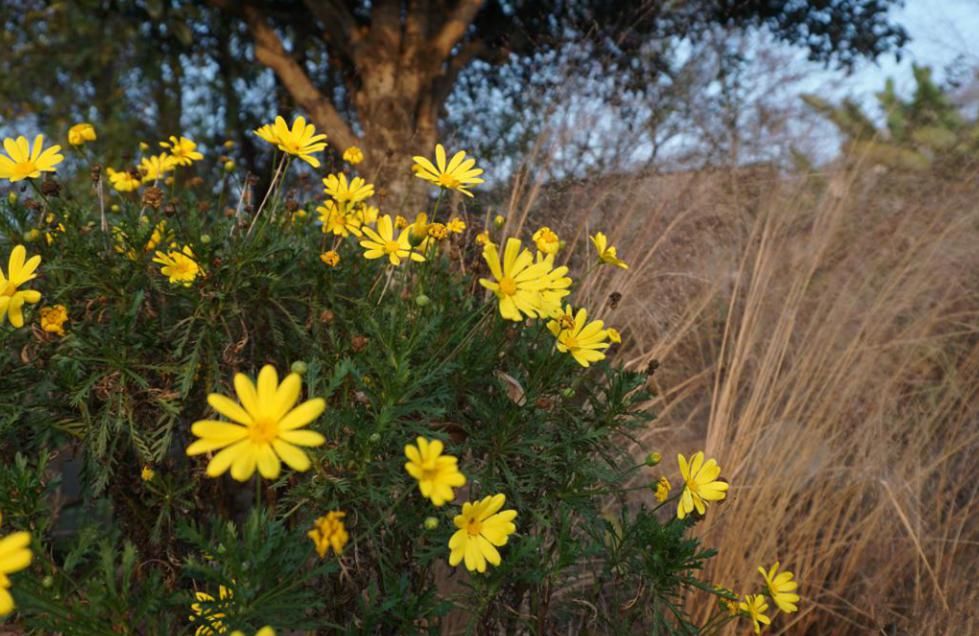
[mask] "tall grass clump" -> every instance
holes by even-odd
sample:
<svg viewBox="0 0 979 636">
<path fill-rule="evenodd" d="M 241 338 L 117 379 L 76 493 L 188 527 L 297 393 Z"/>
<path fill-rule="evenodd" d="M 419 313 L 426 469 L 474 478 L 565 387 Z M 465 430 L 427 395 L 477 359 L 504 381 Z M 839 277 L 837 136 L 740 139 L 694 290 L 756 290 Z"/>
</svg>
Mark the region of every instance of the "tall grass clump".
<svg viewBox="0 0 979 636">
<path fill-rule="evenodd" d="M 608 270 L 581 290 L 588 303 L 605 307 L 600 316 L 626 328 L 622 355 L 628 368 L 657 370 L 650 383 L 655 395 L 644 406 L 657 416 L 632 449 L 637 458 L 648 447 L 684 452 L 701 447 L 722 464 L 733 483 L 721 514 L 708 515 L 695 534 L 721 551 L 705 568 L 711 580 L 731 587 L 757 576 L 754 565 L 768 559 L 792 559 L 807 605 L 780 626 L 785 633 L 973 633 L 976 628 L 975 556 L 979 533 L 976 456 L 979 449 L 979 219 L 974 174 L 954 179 L 884 171 L 856 157 L 847 169 L 792 177 L 759 168 L 641 177 L 623 176 L 570 186 L 556 195 L 541 194 L 531 206 L 577 211 L 565 227 L 602 226 L 626 253 L 639 255 L 628 272 Z M 702 597 L 693 593 L 685 605 L 694 617 L 709 611 Z M 568 258 L 574 263 L 584 244 L 568 240 L 578 251 Z"/>
<path fill-rule="evenodd" d="M 469 204 L 482 172 L 465 153 L 414 158 L 415 175 L 438 188 L 422 214 L 374 207 L 370 175 L 355 175 L 358 149 L 345 149 L 343 166 L 311 124 L 280 119 L 254 132 L 277 150 L 267 191 L 250 198 L 249 180 L 237 181 L 231 143 L 220 158 L 178 135 L 140 152 L 138 165 L 99 166 L 97 131 L 88 123 L 71 129 L 72 161 L 43 141 L 7 140 L 0 175 L 10 185 L 0 207 L 1 307 L 0 478 L 0 619 L 29 633 L 103 634 L 441 633 L 715 633 L 736 620 L 759 628 L 796 611 L 795 557 L 783 546 L 770 546 L 785 565 L 776 575 L 760 548 L 751 554 L 767 571 L 730 589 L 699 574 L 717 554 L 697 537 L 703 520 L 724 512 L 728 466 L 691 447 L 677 462 L 684 477 L 671 488 L 661 475 L 678 467 L 649 446 L 638 459 L 630 455 L 649 427 L 650 373 L 621 368 L 619 342 L 639 338 L 594 318 L 604 306 L 584 303 L 594 279 L 610 269 L 625 272 L 630 254 L 594 233 L 589 260 L 570 269 L 556 260 L 561 240 L 547 227 L 521 233 Z M 685 600 L 695 588 L 707 601 L 691 610 Z"/>
</svg>

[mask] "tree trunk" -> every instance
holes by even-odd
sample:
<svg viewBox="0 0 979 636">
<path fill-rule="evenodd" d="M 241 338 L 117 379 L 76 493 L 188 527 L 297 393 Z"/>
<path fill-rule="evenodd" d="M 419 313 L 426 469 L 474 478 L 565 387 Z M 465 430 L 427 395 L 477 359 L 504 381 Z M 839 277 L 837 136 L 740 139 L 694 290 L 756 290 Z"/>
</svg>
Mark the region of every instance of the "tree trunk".
<svg viewBox="0 0 979 636">
<path fill-rule="evenodd" d="M 427 190 L 424 182 L 414 177 L 411 168 L 413 155 L 432 156 L 437 138 L 436 121 L 438 113 L 423 107 L 424 95 L 431 90 L 431 75 L 415 59 L 406 64 L 394 55 L 385 55 L 381 52 L 366 62 L 362 83 L 353 100 L 363 125 L 362 147 L 366 156 L 364 170 L 374 181 L 379 201 L 384 209 L 410 216 L 425 208 Z"/>
</svg>

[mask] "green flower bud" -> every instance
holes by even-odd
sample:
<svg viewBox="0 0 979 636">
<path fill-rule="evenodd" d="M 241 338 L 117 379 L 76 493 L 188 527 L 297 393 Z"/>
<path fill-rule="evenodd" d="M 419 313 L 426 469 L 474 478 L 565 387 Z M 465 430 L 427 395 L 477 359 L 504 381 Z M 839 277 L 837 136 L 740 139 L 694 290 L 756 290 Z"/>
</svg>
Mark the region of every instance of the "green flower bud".
<svg viewBox="0 0 979 636">
<path fill-rule="evenodd" d="M 653 451 L 649 453 L 646 458 L 645 462 L 647 466 L 652 467 L 656 466 L 661 462 L 662 458 L 661 453 Z"/>
<path fill-rule="evenodd" d="M 561 393 L 563 397 L 569 399 L 575 396 L 575 392 L 574 388 L 570 387 L 565 387 Z"/>
<path fill-rule="evenodd" d="M 430 298 L 426 295 L 422 293 L 415 297 L 415 303 L 420 307 L 424 307 L 430 305 Z"/>
<path fill-rule="evenodd" d="M 291 364 L 291 371 L 296 374 L 303 375 L 308 371 L 308 366 L 305 362 L 301 361 L 297 361 Z"/>
<path fill-rule="evenodd" d="M 16 192 L 12 191 L 11 190 L 8 194 L 8 202 L 11 206 L 12 205 L 16 204 L 18 200 L 18 196 Z"/>
<path fill-rule="evenodd" d="M 211 241 L 211 237 L 207 234 L 202 234 L 200 237 L 200 242 L 203 244 L 209 244 Z"/>
<path fill-rule="evenodd" d="M 29 242 L 33 242 L 39 239 L 41 235 L 40 231 L 36 229 L 30 229 L 24 236 L 25 241 Z"/>
<path fill-rule="evenodd" d="M 47 589 L 53 587 L 54 583 L 54 579 L 51 575 L 46 575 L 42 580 L 42 586 Z"/>
<path fill-rule="evenodd" d="M 380 442 L 381 438 L 380 434 L 375 432 L 369 436 L 368 440 L 371 444 L 375 444 L 379 442 Z"/>
<path fill-rule="evenodd" d="M 229 160 L 224 163 L 224 170 L 229 173 L 234 171 L 236 166 L 234 161 L 233 160 Z"/>
<path fill-rule="evenodd" d="M 118 204 L 112 204 L 110 208 L 112 212 L 116 213 L 120 212 L 121 208 Z"/>
<path fill-rule="evenodd" d="M 436 517 L 428 516 L 424 521 L 424 525 L 425 529 L 430 530 L 435 530 L 439 525 L 439 521 Z"/>
</svg>

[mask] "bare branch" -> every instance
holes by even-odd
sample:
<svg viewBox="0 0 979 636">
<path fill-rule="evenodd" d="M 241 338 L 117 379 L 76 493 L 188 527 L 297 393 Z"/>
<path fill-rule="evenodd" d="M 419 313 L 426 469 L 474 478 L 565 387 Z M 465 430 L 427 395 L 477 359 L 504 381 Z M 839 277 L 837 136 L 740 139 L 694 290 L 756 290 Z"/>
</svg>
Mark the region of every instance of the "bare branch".
<svg viewBox="0 0 979 636">
<path fill-rule="evenodd" d="M 325 38 L 328 44 L 352 61 L 356 61 L 357 53 L 362 37 L 356 18 L 343 3 L 333 0 L 303 0 L 306 6 L 322 25 L 325 31 Z"/>
<path fill-rule="evenodd" d="M 432 40 L 433 47 L 442 59 L 446 59 L 454 47 L 459 43 L 474 20 L 477 14 L 484 4 L 484 0 L 458 0 L 458 3 L 446 20 L 439 32 Z"/>
</svg>

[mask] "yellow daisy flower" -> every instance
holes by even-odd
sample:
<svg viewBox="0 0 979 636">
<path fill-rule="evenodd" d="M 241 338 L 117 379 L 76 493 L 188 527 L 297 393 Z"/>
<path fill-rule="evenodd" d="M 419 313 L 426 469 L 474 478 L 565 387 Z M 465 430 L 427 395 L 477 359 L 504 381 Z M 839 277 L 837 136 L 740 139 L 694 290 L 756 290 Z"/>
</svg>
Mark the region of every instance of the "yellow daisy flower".
<svg viewBox="0 0 979 636">
<path fill-rule="evenodd" d="M 414 164 L 413 168 L 416 176 L 443 188 L 456 190 L 470 197 L 474 196 L 466 188 L 485 182 L 478 176 L 484 173 L 482 169 L 474 168 L 476 162 L 474 158 L 466 158 L 466 151 L 459 151 L 447 163 L 445 149 L 441 144 L 437 144 L 435 149 L 436 157 L 435 165 L 426 157 L 418 156 L 413 157 Z"/>
<path fill-rule="evenodd" d="M 449 562 L 450 566 L 456 566 L 463 560 L 468 571 L 485 572 L 487 562 L 495 566 L 500 565 L 501 557 L 496 547 L 504 546 L 508 541 L 508 537 L 517 530 L 513 521 L 518 513 L 514 510 L 500 510 L 505 502 L 505 497 L 502 493 L 492 496 L 488 496 L 475 503 L 464 502 L 461 514 L 454 517 L 454 524 L 458 529 L 451 537 L 449 543 L 450 553 Z"/>
<path fill-rule="evenodd" d="M 60 153 L 61 145 L 55 145 L 43 150 L 44 136 L 40 134 L 35 137 L 33 147 L 29 146 L 27 139 L 23 135 L 16 138 L 5 138 L 3 142 L 4 149 L 9 156 L 0 155 L 0 178 L 15 182 L 28 178 L 35 178 L 40 176 L 42 172 L 55 172 L 55 166 L 61 163 L 64 158 Z"/>
<path fill-rule="evenodd" d="M 323 134 L 316 134 L 315 127 L 312 123 L 307 124 L 305 118 L 300 116 L 295 119 L 291 128 L 281 116 L 277 116 L 273 125 L 264 125 L 254 132 L 264 140 L 275 145 L 283 152 L 298 157 L 314 168 L 319 168 L 320 162 L 311 154 L 325 150 L 327 136 Z"/>
<path fill-rule="evenodd" d="M 565 308 L 564 314 L 558 318 L 548 322 L 547 328 L 557 338 L 556 347 L 559 351 L 570 353 L 581 366 L 587 367 L 593 362 L 599 361 L 605 358 L 603 351 L 609 347 L 607 330 L 603 329 L 604 323 L 600 320 L 587 322 L 587 311 L 582 307 L 574 314 L 570 305 Z"/>
<path fill-rule="evenodd" d="M 791 613 L 798 611 L 797 604 L 801 598 L 795 591 L 798 587 L 798 583 L 793 580 L 793 573 L 789 571 L 778 572 L 780 563 L 776 562 L 768 572 L 762 567 L 757 568 L 765 580 L 769 595 L 782 612 Z"/>
<path fill-rule="evenodd" d="M 610 342 L 618 344 L 622 342 L 622 337 L 619 331 L 616 329 L 609 327 L 607 331 Z"/>
<path fill-rule="evenodd" d="M 340 256 L 335 250 L 330 250 L 325 252 L 320 255 L 320 260 L 330 267 L 335 267 L 339 264 L 340 260 Z"/>
<path fill-rule="evenodd" d="M 153 481 L 156 474 L 154 470 L 148 465 L 144 465 L 141 470 L 140 476 L 142 481 L 147 482 Z"/>
<path fill-rule="evenodd" d="M 600 262 L 612 265 L 624 269 L 629 269 L 629 265 L 617 257 L 616 247 L 608 245 L 608 240 L 605 234 L 601 232 L 597 232 L 594 236 L 590 237 L 592 242 L 596 249 L 598 256 Z"/>
<path fill-rule="evenodd" d="M 677 510 L 677 517 L 682 520 L 695 509 L 701 515 L 705 514 L 707 502 L 723 500 L 729 487 L 728 483 L 716 480 L 722 470 L 713 458 L 704 463 L 704 451 L 699 451 L 691 457 L 689 464 L 684 455 L 678 454 L 678 462 L 681 474 L 685 484 L 679 500 Z"/>
<path fill-rule="evenodd" d="M 345 174 L 340 173 L 338 174 L 331 174 L 322 180 L 325 187 L 325 192 L 342 205 L 358 203 L 374 194 L 374 186 L 365 182 L 364 178 L 358 177 L 352 178 L 349 182 Z"/>
<path fill-rule="evenodd" d="M 69 144 L 73 146 L 79 146 L 88 141 L 93 141 L 97 138 L 95 128 L 91 123 L 83 122 L 74 125 L 70 127 L 67 135 Z"/>
<path fill-rule="evenodd" d="M 264 626 L 255 633 L 255 636 L 276 636 L 275 630 L 270 626 Z M 240 630 L 236 630 L 232 632 L 230 636 L 247 636 L 244 632 Z"/>
<path fill-rule="evenodd" d="M 142 175 L 142 182 L 147 183 L 156 181 L 162 178 L 169 172 L 173 170 L 176 164 L 173 158 L 165 152 L 157 155 L 144 157 L 142 158 L 138 167 L 139 171 Z"/>
<path fill-rule="evenodd" d="M 334 200 L 326 200 L 324 204 L 317 207 L 316 210 L 319 214 L 319 219 L 323 233 L 331 233 L 335 235 L 345 237 L 352 234 L 358 237 L 362 237 L 361 226 L 362 224 L 361 219 L 357 214 L 351 213 L 344 213 Z"/>
<path fill-rule="evenodd" d="M 400 214 L 395 216 L 394 224 L 397 229 L 403 229 L 408 227 L 409 223 L 406 217 Z"/>
<path fill-rule="evenodd" d="M 532 234 L 532 238 L 539 251 L 547 255 L 556 255 L 560 248 L 560 239 L 548 226 L 543 226 Z"/>
<path fill-rule="evenodd" d="M 356 165 L 360 163 L 364 160 L 364 155 L 360 148 L 356 146 L 351 146 L 345 150 L 342 156 L 343 160 L 353 165 Z"/>
<path fill-rule="evenodd" d="M 214 604 L 216 599 L 207 592 L 195 592 L 195 597 L 198 602 L 191 605 L 192 615 L 188 618 L 193 623 L 201 622 L 195 632 L 195 636 L 212 636 L 227 633 L 227 628 L 221 620 L 225 618 L 224 612 L 215 611 L 211 608 L 205 608 L 201 603 Z M 231 590 L 220 584 L 219 589 L 219 597 L 222 602 L 219 607 L 232 598 Z"/>
<path fill-rule="evenodd" d="M 409 444 L 403 449 L 409 461 L 405 465 L 406 471 L 418 481 L 420 491 L 423 496 L 429 498 L 437 508 L 454 499 L 454 489 L 465 485 L 467 479 L 458 469 L 456 457 L 442 454 L 445 445 L 439 440 L 429 440 L 420 436 L 416 438 L 416 445 Z"/>
<path fill-rule="evenodd" d="M 168 278 L 170 283 L 174 285 L 178 284 L 189 287 L 200 273 L 201 269 L 197 262 L 190 246 L 185 245 L 181 251 L 172 250 L 166 253 L 157 250 L 152 261 L 161 265 L 161 273 Z"/>
<path fill-rule="evenodd" d="M 312 541 L 319 557 L 324 558 L 332 548 L 335 554 L 339 555 L 350 538 L 343 521 L 347 513 L 340 511 L 332 511 L 314 521 L 314 527 L 306 534 Z"/>
<path fill-rule="evenodd" d="M 413 251 L 409 238 L 410 230 L 406 229 L 402 230 L 399 235 L 395 238 L 393 223 L 390 215 L 382 215 L 377 222 L 377 229 L 366 227 L 361 228 L 367 239 L 361 241 L 360 245 L 367 249 L 363 256 L 368 259 L 378 259 L 386 256 L 392 265 L 399 266 L 403 259 L 409 258 L 414 261 L 421 262 L 425 260 L 424 256 L 417 251 Z"/>
<path fill-rule="evenodd" d="M 48 307 L 42 307 L 40 311 L 40 320 L 42 331 L 49 333 L 54 333 L 60 336 L 64 336 L 65 332 L 63 326 L 68 319 L 68 313 L 65 306 L 60 304 Z"/>
<path fill-rule="evenodd" d="M 763 596 L 759 594 L 757 595 L 744 595 L 744 601 L 738 603 L 738 608 L 741 612 L 750 617 L 754 625 L 754 630 L 756 634 L 760 634 L 762 625 L 769 625 L 772 620 L 764 613 L 768 610 L 768 606 Z"/>
<path fill-rule="evenodd" d="M 553 316 L 561 313 L 561 300 L 570 293 L 570 287 L 573 281 L 566 275 L 570 269 L 566 266 L 553 267 L 554 255 L 538 252 L 534 262 L 546 264 L 549 270 L 546 276 L 547 281 L 545 286 L 540 291 L 540 316 Z"/>
<path fill-rule="evenodd" d="M 302 382 L 300 374 L 291 373 L 279 384 L 275 368 L 267 364 L 259 373 L 257 387 L 245 374 L 235 374 L 234 385 L 240 404 L 216 392 L 207 396 L 211 408 L 233 421 L 200 420 L 191 425 L 193 434 L 200 438 L 187 448 L 186 453 L 191 456 L 221 449 L 210 461 L 207 467 L 207 476 L 218 477 L 230 468 L 232 477 L 239 481 L 246 481 L 254 474 L 256 467 L 262 476 L 269 479 L 277 478 L 281 469 L 280 459 L 296 471 L 307 471 L 312 463 L 299 446 L 316 447 L 325 443 L 325 438 L 318 432 L 299 429 L 308 425 L 322 414 L 326 405 L 322 398 L 311 399 L 293 408 L 300 396 Z"/>
<path fill-rule="evenodd" d="M 35 290 L 18 290 L 18 287 L 36 278 L 36 270 L 42 260 L 38 254 L 26 260 L 26 250 L 23 245 L 16 245 L 11 252 L 8 261 L 8 267 L 6 277 L 0 268 L 0 325 L 6 317 L 14 328 L 21 328 L 24 323 L 22 309 L 24 304 L 35 304 L 41 300 L 41 293 Z"/>
<path fill-rule="evenodd" d="M 252 132 L 265 141 L 273 145 L 278 145 L 278 139 L 275 132 L 274 126 L 271 124 L 265 124 Z"/>
<path fill-rule="evenodd" d="M 160 147 L 168 150 L 174 165 L 189 166 L 195 161 L 203 159 L 203 154 L 196 150 L 196 143 L 189 139 L 182 136 L 170 136 L 168 141 L 160 142 Z"/>
<path fill-rule="evenodd" d="M 661 476 L 657 483 L 654 495 L 656 500 L 661 503 L 665 502 L 668 498 L 672 487 L 670 481 L 665 476 Z"/>
<path fill-rule="evenodd" d="M 547 262 L 534 262 L 534 258 L 530 251 L 522 248 L 521 240 L 512 237 L 507 240 L 501 261 L 497 246 L 491 243 L 484 246 L 483 255 L 495 280 L 480 279 L 480 284 L 494 293 L 498 297 L 501 316 L 506 319 L 516 321 L 524 320 L 524 316 L 535 318 L 541 314 L 541 291 L 548 288 L 551 282 L 548 276 L 551 270 Z"/>
<path fill-rule="evenodd" d="M 475 236 L 475 240 L 477 244 L 482 245 L 486 245 L 493 244 L 488 231 L 485 230 L 480 232 Z"/>
<path fill-rule="evenodd" d="M 114 189 L 120 192 L 130 192 L 139 188 L 142 182 L 140 178 L 135 176 L 130 171 L 117 171 L 108 166 L 107 171 L 110 183 Z"/>
<path fill-rule="evenodd" d="M 449 232 L 456 234 L 460 234 L 464 232 L 467 227 L 465 221 L 457 217 L 449 220 L 446 226 Z"/>
<path fill-rule="evenodd" d="M 0 539 L 0 618 L 12 612 L 15 606 L 13 599 L 8 590 L 10 583 L 8 575 L 22 570 L 28 567 L 32 560 L 32 553 L 29 547 L 31 540 L 31 534 L 25 531 L 18 531 Z M 2 515 L 0 515 L 0 521 L 2 521 Z"/>
<path fill-rule="evenodd" d="M 375 224 L 379 215 L 379 211 L 378 207 L 366 204 L 363 204 L 358 207 L 356 213 L 361 221 L 362 224 L 371 225 Z"/>
</svg>

